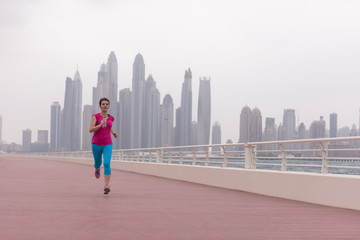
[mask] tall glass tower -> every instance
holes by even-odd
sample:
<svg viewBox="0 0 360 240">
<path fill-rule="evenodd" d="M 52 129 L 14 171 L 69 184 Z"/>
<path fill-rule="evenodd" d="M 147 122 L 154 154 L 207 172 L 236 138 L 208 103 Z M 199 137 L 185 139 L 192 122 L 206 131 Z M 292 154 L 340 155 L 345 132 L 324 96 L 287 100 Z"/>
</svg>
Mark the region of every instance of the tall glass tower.
<svg viewBox="0 0 360 240">
<path fill-rule="evenodd" d="M 115 51 L 111 51 L 110 56 L 109 54 L 108 60 L 106 66 L 106 72 L 107 72 L 106 76 L 108 80 L 109 87 L 108 92 L 108 97 L 111 103 L 113 103 L 117 102 L 118 81 L 118 65 L 116 56 L 114 52 Z"/>
<path fill-rule="evenodd" d="M 182 85 L 181 103 L 180 118 L 180 127 L 179 132 L 180 136 L 180 140 L 179 145 L 184 146 L 190 145 L 191 140 L 192 118 L 192 73 L 190 69 L 189 67 L 189 69 L 185 71 L 184 81 Z"/>
<path fill-rule="evenodd" d="M 338 137 L 337 136 L 337 115 L 336 113 L 332 113 L 331 115 L 330 113 L 330 138 Z"/>
<path fill-rule="evenodd" d="M 129 87 L 124 89 L 120 90 L 119 97 L 120 109 L 120 113 L 118 121 L 119 121 L 120 125 L 119 135 L 120 149 L 127 149 L 131 148 L 131 124 L 132 126 L 131 119 L 131 103 L 132 93 Z"/>
<path fill-rule="evenodd" d="M 199 94 L 198 101 L 198 119 L 197 124 L 198 122 L 197 129 L 197 144 L 202 145 L 208 145 L 210 141 L 210 137 L 211 115 L 211 96 L 210 79 L 204 78 L 200 78 Z"/>
<path fill-rule="evenodd" d="M 59 103 L 57 102 L 53 102 L 53 103 L 51 106 L 51 111 L 50 130 L 50 149 L 51 151 L 55 151 L 59 150 L 60 146 L 60 115 L 61 107 Z"/>
<path fill-rule="evenodd" d="M 144 113 L 144 96 L 145 74 L 145 66 L 143 57 L 140 53 L 136 55 L 133 65 L 132 89 L 132 93 L 131 122 L 131 148 L 142 148 L 142 132 Z"/>
<path fill-rule="evenodd" d="M 174 122 L 174 107 L 172 98 L 168 93 L 164 98 L 161 107 L 161 145 L 162 147 L 173 146 L 174 130 L 174 126 L 173 128 Z"/>
</svg>

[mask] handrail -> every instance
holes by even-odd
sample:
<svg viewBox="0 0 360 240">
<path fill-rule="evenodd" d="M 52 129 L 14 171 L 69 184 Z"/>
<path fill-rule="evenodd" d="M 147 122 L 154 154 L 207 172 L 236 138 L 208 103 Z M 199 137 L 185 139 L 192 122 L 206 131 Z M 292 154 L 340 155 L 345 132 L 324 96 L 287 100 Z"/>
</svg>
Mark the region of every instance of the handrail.
<svg viewBox="0 0 360 240">
<path fill-rule="evenodd" d="M 298 171 L 322 173 L 323 174 L 332 173 L 353 174 L 360 175 L 360 137 L 344 137 L 340 138 L 319 138 L 277 141 L 228 144 L 199 145 L 183 146 L 175 146 L 152 148 L 130 149 L 113 150 L 113 161 L 133 161 L 141 163 L 147 163 L 189 165 L 197 165 L 207 167 L 240 168 L 253 169 L 266 169 L 284 171 Z M 59 157 L 82 158 L 92 158 L 92 151 L 80 151 L 78 152 L 61 152 L 27 153 L 31 155 L 39 155 Z M 213 151 L 209 149 L 218 149 Z"/>
</svg>

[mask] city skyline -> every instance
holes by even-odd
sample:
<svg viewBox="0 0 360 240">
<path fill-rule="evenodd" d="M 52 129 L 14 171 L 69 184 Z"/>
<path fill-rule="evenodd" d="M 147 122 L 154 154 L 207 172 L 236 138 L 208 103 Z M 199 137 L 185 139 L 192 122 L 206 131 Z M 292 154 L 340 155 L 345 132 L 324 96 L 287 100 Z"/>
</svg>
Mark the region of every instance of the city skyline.
<svg viewBox="0 0 360 240">
<path fill-rule="evenodd" d="M 303 1 L 299 3 L 283 1 L 260 1 L 250 2 L 225 0 L 220 3 L 212 1 L 154 1 L 150 3 L 143 1 L 125 2 L 61 1 L 4 1 L 0 3 L 0 23 L 5 37 L 0 39 L 0 61 L 2 78 L 0 92 L 0 114 L 2 118 L 2 139 L 8 143 L 21 143 L 23 129 L 30 129 L 35 133 L 39 130 L 50 129 L 50 104 L 56 102 L 64 103 L 64 77 L 72 76 L 77 68 L 80 72 L 84 90 L 83 105 L 92 104 L 92 93 L 88 89 L 96 86 L 99 66 L 107 60 L 111 50 L 116 53 L 118 65 L 118 90 L 131 87 L 133 57 L 140 52 L 146 59 L 146 76 L 152 73 L 162 98 L 170 93 L 175 109 L 181 103 L 181 87 L 184 69 L 192 69 L 192 99 L 198 99 L 198 78 L 211 77 L 212 97 L 211 122 L 221 122 L 222 143 L 230 139 L 234 142 L 238 141 L 239 116 L 244 105 L 260 109 L 264 126 L 266 117 L 274 118 L 276 126 L 282 121 L 284 109 L 294 109 L 296 113 L 296 125 L 303 122 L 308 130 L 312 122 L 323 116 L 328 129 L 330 113 L 337 113 L 337 127 L 359 125 L 359 108 L 357 92 L 360 76 L 360 51 L 358 47 L 360 36 L 356 31 L 360 22 L 360 3 L 353 1 Z M 197 102 L 193 100 L 192 119 L 196 119 Z"/>
</svg>

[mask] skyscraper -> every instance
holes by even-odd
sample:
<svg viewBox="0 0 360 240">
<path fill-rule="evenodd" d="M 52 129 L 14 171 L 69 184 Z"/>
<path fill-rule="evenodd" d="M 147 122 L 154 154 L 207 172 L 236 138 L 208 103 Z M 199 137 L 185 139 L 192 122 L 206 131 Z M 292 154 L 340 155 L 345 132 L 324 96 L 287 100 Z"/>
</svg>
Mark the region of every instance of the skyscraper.
<svg viewBox="0 0 360 240">
<path fill-rule="evenodd" d="M 269 117 L 265 119 L 265 124 L 264 137 L 264 141 L 275 141 L 276 139 L 276 133 L 275 118 L 269 118 Z M 264 145 L 264 150 L 270 151 L 276 149 L 276 145 Z"/>
<path fill-rule="evenodd" d="M 53 102 L 53 103 L 51 106 L 51 111 L 50 130 L 50 151 L 58 151 L 60 148 L 60 115 L 61 107 L 59 103 L 57 102 Z"/>
<path fill-rule="evenodd" d="M 254 108 L 251 113 L 250 132 L 250 142 L 261 142 L 262 140 L 262 118 L 260 110 L 258 108 Z"/>
<path fill-rule="evenodd" d="M 118 66 L 117 59 L 115 54 L 112 50 L 108 58 L 107 64 L 103 63 L 100 67 L 98 74 L 97 86 L 93 88 L 93 109 L 92 113 L 97 112 L 98 108 L 98 102 L 102 97 L 106 97 L 110 100 L 110 104 L 114 105 L 117 101 L 118 78 Z M 115 116 L 115 120 L 116 118 L 118 116 Z"/>
<path fill-rule="evenodd" d="M 240 131 L 239 135 L 240 135 L 239 139 L 239 143 L 246 143 L 250 141 L 250 133 L 251 115 L 251 111 L 250 107 L 246 106 L 242 109 L 240 116 Z"/>
<path fill-rule="evenodd" d="M 120 125 L 119 135 L 120 149 L 127 149 L 131 148 L 131 128 L 132 130 L 131 123 L 131 106 L 132 106 L 131 102 L 132 94 L 129 88 L 125 88 L 120 91 L 119 95 L 120 111 L 120 115 L 118 120 Z"/>
<path fill-rule="evenodd" d="M 337 136 L 337 115 L 336 113 L 332 113 L 331 115 L 330 113 L 330 138 L 338 137 Z"/>
<path fill-rule="evenodd" d="M 91 142 L 93 134 L 94 133 L 90 133 L 89 130 L 91 120 L 93 113 L 92 114 L 93 108 L 93 106 L 91 105 L 84 105 L 83 110 L 83 121 L 82 140 L 82 150 L 85 151 L 90 151 L 91 149 Z"/>
<path fill-rule="evenodd" d="M 325 121 L 323 120 L 323 116 L 320 116 L 320 120 L 318 121 L 313 121 L 310 127 L 310 138 L 324 138 L 325 136 Z"/>
<path fill-rule="evenodd" d="M 115 51 L 111 51 L 110 55 L 109 55 L 106 67 L 106 72 L 107 72 L 106 76 L 108 79 L 109 88 L 108 91 L 108 97 L 110 101 L 110 103 L 114 103 L 117 102 L 118 86 L 118 65 L 116 56 L 114 52 Z"/>
<path fill-rule="evenodd" d="M 81 141 L 82 109 L 82 84 L 80 76 L 78 71 L 76 71 L 73 81 L 71 78 L 67 77 L 66 82 L 66 87 L 65 94 L 63 119 L 62 132 L 63 132 L 62 146 L 65 151 L 76 151 L 81 150 Z"/>
<path fill-rule="evenodd" d="M 197 124 L 198 122 L 197 131 L 197 144 L 200 145 L 208 145 L 210 141 L 210 136 L 211 114 L 211 96 L 210 79 L 202 78 L 200 78 L 199 94 L 198 101 L 198 113 L 197 115 L 198 119 Z"/>
<path fill-rule="evenodd" d="M 189 67 L 189 69 L 185 71 L 184 81 L 182 85 L 181 103 L 180 118 L 180 127 L 179 131 L 180 137 L 180 142 L 179 142 L 181 146 L 185 146 L 189 145 L 191 141 L 192 121 L 192 73 L 190 69 Z"/>
<path fill-rule="evenodd" d="M 162 147 L 173 146 L 174 130 L 174 107 L 172 98 L 168 93 L 164 98 L 161 107 L 161 145 Z"/>
<path fill-rule="evenodd" d="M 198 123 L 196 121 L 192 121 L 191 129 L 190 140 L 189 146 L 190 145 L 198 145 L 198 141 L 197 136 L 198 136 L 197 132 L 198 134 Z"/>
<path fill-rule="evenodd" d="M 295 131 L 295 125 L 296 121 L 295 116 L 295 110 L 293 109 L 285 109 L 284 112 L 283 118 L 284 136 L 284 140 L 292 140 L 294 139 Z"/>
<path fill-rule="evenodd" d="M 131 122 L 131 148 L 135 149 L 136 148 L 141 148 L 142 144 L 142 130 L 144 114 L 144 96 L 145 74 L 145 66 L 143 57 L 140 53 L 136 55 L 133 65 L 132 89 L 132 93 Z"/>
<path fill-rule="evenodd" d="M 32 133 L 30 129 L 27 129 L 22 131 L 22 151 L 28 152 L 31 151 L 31 135 Z"/>
<path fill-rule="evenodd" d="M 219 122 L 215 122 L 212 126 L 212 140 L 211 144 L 221 144 L 221 126 Z M 212 147 L 212 152 L 220 152 L 221 150 L 221 148 L 219 147 Z"/>
<path fill-rule="evenodd" d="M 44 144 L 48 144 L 48 130 L 38 130 L 38 141 L 36 142 Z"/>
<path fill-rule="evenodd" d="M 151 148 L 160 146 L 160 93 L 156 87 L 156 83 L 150 74 L 146 81 L 145 86 L 145 114 L 143 134 L 143 141 L 144 141 L 142 146 L 146 148 Z"/>
<path fill-rule="evenodd" d="M 181 107 L 178 107 L 176 110 L 175 125 L 174 132 L 174 136 L 173 143 L 174 141 L 174 146 L 180 146 L 180 141 L 181 135 L 180 130 L 181 132 Z"/>
</svg>

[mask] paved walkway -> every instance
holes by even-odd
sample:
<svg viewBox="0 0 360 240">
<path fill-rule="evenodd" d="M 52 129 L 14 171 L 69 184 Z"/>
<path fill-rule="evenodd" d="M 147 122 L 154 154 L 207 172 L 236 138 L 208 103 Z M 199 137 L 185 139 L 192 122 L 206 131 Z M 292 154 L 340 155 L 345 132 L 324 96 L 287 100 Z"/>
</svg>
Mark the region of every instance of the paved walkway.
<svg viewBox="0 0 360 240">
<path fill-rule="evenodd" d="M 196 240 L 205 239 L 263 239 L 285 240 L 308 239 L 360 239 L 360 212 L 356 211 L 315 205 L 208 186 L 114 170 L 111 181 L 111 192 L 108 196 L 103 194 L 103 178 L 95 179 L 92 166 L 42 160 L 9 159 L 0 155 L 0 240 L 31 239 L 88 239 L 120 239 L 129 240 L 136 239 L 151 240 L 192 239 Z"/>
</svg>

